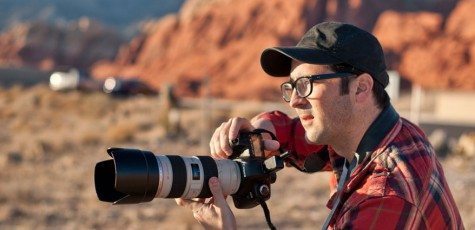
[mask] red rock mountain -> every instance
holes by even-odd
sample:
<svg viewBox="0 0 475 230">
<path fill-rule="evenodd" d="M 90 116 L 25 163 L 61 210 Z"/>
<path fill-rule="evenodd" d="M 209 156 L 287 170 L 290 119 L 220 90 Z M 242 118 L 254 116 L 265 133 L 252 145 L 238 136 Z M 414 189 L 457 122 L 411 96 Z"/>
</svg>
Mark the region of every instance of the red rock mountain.
<svg viewBox="0 0 475 230">
<path fill-rule="evenodd" d="M 380 17 L 373 31 L 381 42 L 388 56 L 391 67 L 400 71 L 403 76 L 417 83 L 429 88 L 449 88 L 469 90 L 475 90 L 475 13 L 475 0 L 466 0 L 459 3 L 445 21 L 441 15 L 434 13 L 398 13 L 390 11 L 384 12 Z"/>
<path fill-rule="evenodd" d="M 86 18 L 83 18 L 77 21 L 55 25 L 42 22 L 24 23 L 14 26 L 0 35 L 0 65 L 14 67 L 31 66 L 46 70 L 59 66 L 75 66 L 81 68 L 89 68 L 91 65 L 99 60 L 114 58 L 122 41 L 118 33 L 103 26 L 99 23 Z"/>
<path fill-rule="evenodd" d="M 147 24 L 144 28 L 143 33 L 119 49 L 118 55 L 111 61 L 106 60 L 95 62 L 91 69 L 93 74 L 98 77 L 117 75 L 128 77 L 140 77 L 156 87 L 166 82 L 173 83 L 179 94 L 188 96 L 210 94 L 214 96 L 238 99 L 278 99 L 278 86 L 282 80 L 269 77 L 260 68 L 259 60 L 262 50 L 268 47 L 280 45 L 295 45 L 306 30 L 318 22 L 325 20 L 334 20 L 350 22 L 375 33 L 380 40 L 386 52 L 389 66 L 400 71 L 402 76 L 426 87 L 475 89 L 475 81 L 470 76 L 475 67 L 475 37 L 474 0 L 413 0 L 409 1 L 391 0 L 272 0 L 188 0 L 178 14 L 173 14 Z M 14 58 L 23 53 L 14 50 L 7 44 L 7 51 L 0 51 L 0 63 L 4 60 L 24 60 Z M 0 34 L 0 45 L 3 45 L 2 38 Z M 54 60 L 50 66 L 56 66 Z"/>
<path fill-rule="evenodd" d="M 259 59 L 261 51 L 267 47 L 280 44 L 293 45 L 299 36 L 305 32 L 310 21 L 315 21 L 304 16 L 315 15 L 317 7 L 315 1 L 296 0 L 292 1 L 239 1 L 216 1 L 212 3 L 200 3 L 201 1 L 188 1 L 179 15 L 171 15 L 150 26 L 146 35 L 135 40 L 127 47 L 123 48 L 114 63 L 100 63 L 94 69 L 94 74 L 103 76 L 116 75 L 141 76 L 157 86 L 165 82 L 173 83 L 180 94 L 187 93 L 194 84 L 209 84 L 211 94 L 218 97 L 276 99 L 275 93 L 280 81 L 279 79 L 270 80 L 260 68 Z M 201 95 L 207 93 L 207 89 L 202 89 Z"/>
<path fill-rule="evenodd" d="M 403 76 L 429 87 L 458 87 L 475 89 L 475 83 L 461 85 L 454 82 L 469 81 L 452 74 L 461 68 L 474 68 L 466 59 L 472 55 L 464 51 L 471 39 L 470 33 L 461 38 L 454 34 L 465 29 L 455 27 L 456 21 L 471 21 L 466 12 L 470 12 L 472 1 L 461 1 L 453 11 L 456 1 L 408 1 L 395 1 L 355 0 L 348 1 L 338 0 L 321 1 L 305 0 L 280 0 L 270 1 L 260 0 L 248 1 L 236 0 L 202 1 L 197 0 L 187 2 L 179 14 L 168 16 L 149 26 L 144 35 L 138 37 L 120 51 L 115 61 L 98 63 L 93 69 L 95 74 L 99 76 L 119 75 L 132 76 L 139 76 L 157 86 L 165 82 L 174 83 L 180 94 L 190 94 L 190 88 L 200 84 L 210 86 L 210 90 L 201 89 L 201 94 L 210 92 L 213 96 L 240 99 L 246 98 L 275 99 L 278 95 L 277 89 L 282 79 L 271 79 L 260 69 L 259 60 L 261 51 L 267 47 L 279 45 L 294 45 L 305 31 L 317 22 L 330 19 L 350 22 L 369 30 L 373 29 L 382 42 L 387 52 L 390 66 L 399 70 Z M 440 52 L 443 44 L 451 45 L 450 51 Z M 418 9 L 423 9 L 431 12 L 410 12 Z M 444 78 L 444 80 L 435 82 L 433 78 Z M 428 59 L 423 65 L 419 61 Z M 420 58 L 425 55 L 432 58 Z M 442 71 L 450 68 L 450 72 Z"/>
</svg>

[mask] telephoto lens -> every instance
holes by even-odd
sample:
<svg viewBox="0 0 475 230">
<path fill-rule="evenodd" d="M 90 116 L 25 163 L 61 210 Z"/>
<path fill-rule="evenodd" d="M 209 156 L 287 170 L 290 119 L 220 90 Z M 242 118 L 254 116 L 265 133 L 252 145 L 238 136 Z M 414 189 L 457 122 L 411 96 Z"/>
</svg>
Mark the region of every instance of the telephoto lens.
<svg viewBox="0 0 475 230">
<path fill-rule="evenodd" d="M 206 198 L 212 196 L 208 184 L 210 177 L 218 177 L 223 191 L 224 195 L 231 195 L 236 208 L 245 209 L 254 207 L 269 199 L 271 195 L 270 186 L 276 179 L 276 172 L 284 168 L 284 158 L 279 155 L 266 158 L 264 152 L 264 146 L 261 131 L 240 133 L 238 138 L 230 143 L 233 153 L 229 159 L 214 159 L 208 156 L 155 155 L 151 152 L 136 149 L 116 148 L 110 148 L 106 151 L 112 159 L 97 163 L 94 172 L 96 192 L 99 200 L 116 204 L 131 204 L 151 201 L 155 198 Z"/>
<path fill-rule="evenodd" d="M 208 180 L 212 177 L 219 177 L 223 191 L 225 195 L 231 195 L 237 192 L 241 184 L 242 175 L 240 167 L 238 162 L 226 159 L 219 160 L 206 156 L 198 156 L 154 155 L 152 152 L 135 149 L 117 148 L 110 148 L 106 151 L 113 158 L 96 164 L 94 176 L 96 192 L 98 196 L 99 200 L 116 204 L 130 204 L 150 201 L 155 198 L 204 198 L 212 196 L 208 184 Z"/>
</svg>

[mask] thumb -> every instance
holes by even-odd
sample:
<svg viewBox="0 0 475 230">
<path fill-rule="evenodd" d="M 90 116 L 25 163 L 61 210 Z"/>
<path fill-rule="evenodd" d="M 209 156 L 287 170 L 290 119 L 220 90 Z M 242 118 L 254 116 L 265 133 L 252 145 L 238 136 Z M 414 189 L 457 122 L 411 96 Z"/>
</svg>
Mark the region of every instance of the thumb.
<svg viewBox="0 0 475 230">
<path fill-rule="evenodd" d="M 224 206 L 222 205 L 227 205 L 226 201 L 224 197 L 222 189 L 219 181 L 217 177 L 213 177 L 211 178 L 210 178 L 208 183 L 209 183 L 210 190 L 213 195 L 214 200 L 217 206 L 222 207 Z"/>
<path fill-rule="evenodd" d="M 264 144 L 265 150 L 270 151 L 275 151 L 279 149 L 280 145 L 278 141 L 274 140 L 264 140 Z"/>
</svg>

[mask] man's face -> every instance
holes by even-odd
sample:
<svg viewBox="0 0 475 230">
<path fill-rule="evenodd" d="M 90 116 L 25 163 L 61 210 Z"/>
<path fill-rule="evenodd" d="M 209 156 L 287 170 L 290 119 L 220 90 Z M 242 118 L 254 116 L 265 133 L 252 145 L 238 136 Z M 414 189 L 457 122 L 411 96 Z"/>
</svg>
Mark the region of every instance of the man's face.
<svg viewBox="0 0 475 230">
<path fill-rule="evenodd" d="M 302 124 L 306 131 L 306 139 L 310 142 L 318 144 L 330 144 L 343 133 L 348 131 L 353 110 L 353 106 L 349 94 L 341 95 L 340 90 L 341 78 L 333 78 L 335 79 L 318 80 L 313 82 L 313 91 L 308 97 L 304 98 L 299 97 L 294 89 L 291 100 L 289 103 L 297 112 Z M 332 71 L 326 66 L 293 62 L 290 78 L 295 81 L 300 77 L 309 75 L 331 73 Z"/>
</svg>

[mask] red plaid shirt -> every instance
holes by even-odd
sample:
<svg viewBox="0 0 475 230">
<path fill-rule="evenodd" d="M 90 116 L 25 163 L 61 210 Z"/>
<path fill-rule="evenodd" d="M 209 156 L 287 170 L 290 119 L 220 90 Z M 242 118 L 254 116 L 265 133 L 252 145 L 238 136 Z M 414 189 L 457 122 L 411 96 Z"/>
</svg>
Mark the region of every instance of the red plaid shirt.
<svg viewBox="0 0 475 230">
<path fill-rule="evenodd" d="M 336 210 L 330 223 L 330 228 L 339 229 L 464 229 L 460 215 L 446 181 L 443 170 L 435 155 L 433 148 L 426 138 L 424 134 L 417 126 L 401 118 L 390 105 L 383 111 L 366 132 L 357 150 L 358 164 L 354 169 L 343 187 L 340 206 Z M 313 145 L 306 142 L 304 135 L 304 130 L 298 118 L 292 119 L 280 111 L 258 114 L 258 118 L 270 120 L 276 129 L 276 136 L 282 147 L 292 153 L 294 165 L 304 171 L 308 172 L 333 170 L 336 180 L 340 176 L 344 163 L 344 159 L 335 153 L 329 146 Z M 326 207 L 332 208 L 332 204 L 341 191 L 333 193 Z"/>
</svg>

